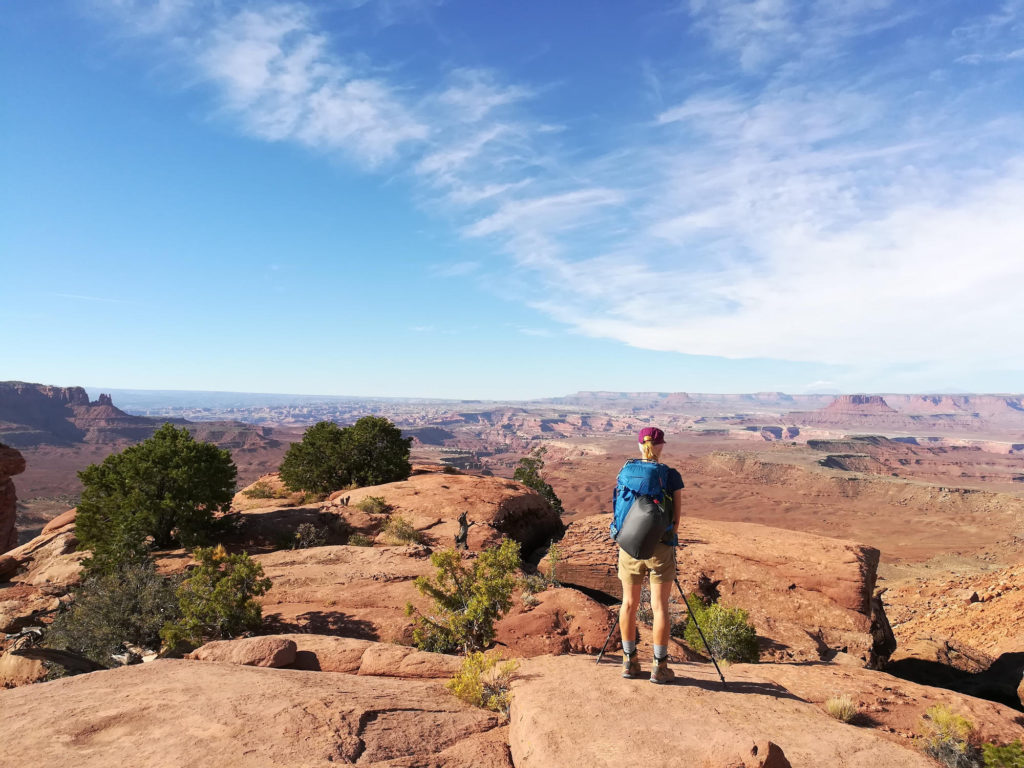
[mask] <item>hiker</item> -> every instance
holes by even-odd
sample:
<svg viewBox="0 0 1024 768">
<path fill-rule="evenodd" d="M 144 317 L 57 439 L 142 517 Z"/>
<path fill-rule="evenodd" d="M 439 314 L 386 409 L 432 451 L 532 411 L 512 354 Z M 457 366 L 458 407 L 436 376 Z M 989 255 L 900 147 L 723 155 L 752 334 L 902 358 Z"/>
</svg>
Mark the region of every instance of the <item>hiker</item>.
<svg viewBox="0 0 1024 768">
<path fill-rule="evenodd" d="M 680 491 L 684 486 L 680 473 L 659 461 L 665 443 L 663 430 L 652 427 L 640 429 L 638 437 L 641 459 L 628 460 L 618 475 L 615 499 L 615 513 L 612 525 L 612 537 L 619 543 L 618 575 L 622 585 L 623 598 L 620 610 L 620 624 L 623 654 L 623 678 L 636 678 L 642 675 L 636 647 L 636 613 L 640 598 L 644 576 L 649 573 L 651 600 L 653 612 L 653 663 L 650 675 L 651 683 L 661 684 L 674 679 L 674 673 L 668 666 L 668 642 L 670 627 L 668 604 L 670 593 L 676 574 L 675 555 L 682 504 Z M 626 542 L 625 520 L 632 512 L 635 516 L 632 521 L 643 519 L 656 527 L 646 534 L 647 543 L 637 547 L 635 541 Z M 639 501 L 646 501 L 648 509 L 654 510 L 652 516 L 644 517 L 636 512 Z M 653 547 L 653 553 L 641 560 L 628 553 L 623 546 L 640 554 Z"/>
<path fill-rule="evenodd" d="M 463 511 L 458 518 L 458 531 L 455 536 L 455 546 L 457 550 L 468 550 L 468 533 L 469 525 L 467 518 L 467 512 Z"/>
</svg>

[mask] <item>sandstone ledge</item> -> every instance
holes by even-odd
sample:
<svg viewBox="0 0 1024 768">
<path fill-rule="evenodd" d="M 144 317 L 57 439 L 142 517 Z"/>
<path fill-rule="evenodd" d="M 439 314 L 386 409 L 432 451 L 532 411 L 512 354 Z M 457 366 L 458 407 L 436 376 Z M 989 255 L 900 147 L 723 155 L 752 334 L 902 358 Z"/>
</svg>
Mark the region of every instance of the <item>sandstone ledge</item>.
<svg viewBox="0 0 1024 768">
<path fill-rule="evenodd" d="M 700 577 L 717 583 L 723 602 L 746 609 L 762 638 L 766 657 L 781 660 L 817 660 L 845 651 L 869 665 L 892 652 L 878 636 L 878 623 L 888 628 L 881 605 L 872 599 L 879 553 L 876 549 L 851 542 L 753 524 L 720 522 L 684 517 L 677 556 L 680 584 L 685 592 L 697 592 Z M 622 591 L 617 576 L 617 548 L 608 536 L 609 515 L 597 515 L 573 522 L 558 545 L 561 554 L 555 570 L 561 582 L 618 597 Z"/>
<path fill-rule="evenodd" d="M 447 693 L 439 682 L 344 675 L 174 660 L 158 660 L 153 663 L 88 674 L 0 693 L 0 706 L 6 715 L 0 722 L 4 765 L 44 765 L 50 768 L 108 768 L 113 765 L 177 768 L 181 766 L 276 768 L 355 763 L 372 768 L 419 766 L 426 768 L 510 768 L 506 735 L 496 715 L 465 705 Z"/>
</svg>

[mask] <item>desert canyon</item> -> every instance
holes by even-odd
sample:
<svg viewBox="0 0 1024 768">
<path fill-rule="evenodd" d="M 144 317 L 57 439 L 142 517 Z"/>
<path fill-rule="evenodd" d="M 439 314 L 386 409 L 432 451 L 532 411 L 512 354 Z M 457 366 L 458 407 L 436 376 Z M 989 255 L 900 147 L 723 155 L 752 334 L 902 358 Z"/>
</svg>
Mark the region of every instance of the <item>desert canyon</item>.
<svg viewBox="0 0 1024 768">
<path fill-rule="evenodd" d="M 0 602 L 0 766 L 43 765 L 435 766 L 688 765 L 727 768 L 933 766 L 916 743 L 918 722 L 931 705 L 944 704 L 973 723 L 984 740 L 1006 744 L 1024 736 L 1024 395 L 824 395 L 583 392 L 563 398 L 518 402 L 229 397 L 134 393 L 105 393 L 92 400 L 84 390 L 5 381 L 0 384 Z M 183 659 L 162 658 L 45 682 L 44 664 L 16 652 L 26 629 L 45 624 L 82 578 L 74 524 L 79 470 L 148 437 L 166 420 L 230 451 L 240 473 L 233 511 L 240 521 L 227 547 L 252 554 L 274 585 L 262 598 L 263 628 L 256 636 L 207 644 Z M 620 597 L 607 521 L 616 472 L 636 451 L 636 431 L 653 424 L 668 434 L 663 460 L 680 470 L 686 484 L 679 581 L 687 592 L 708 592 L 748 611 L 758 637 L 760 663 L 725 665 L 726 689 L 706 659 L 675 638 L 670 650 L 677 681 L 660 689 L 618 676 L 617 634 L 603 663 L 594 662 L 616 619 L 612 607 Z M 469 521 L 468 558 L 509 537 L 519 543 L 528 568 L 554 574 L 560 584 L 527 599 L 518 594 L 497 628 L 496 652 L 522 661 L 508 718 L 462 703 L 442 687 L 460 666 L 458 657 L 415 650 L 405 604 L 423 605 L 413 580 L 432 572 L 429 551 L 452 547 L 463 512 Z M 384 415 L 414 439 L 409 480 L 333 493 L 320 502 L 288 497 L 275 473 L 289 445 L 317 420 L 348 424 L 365 414 Z M 544 474 L 566 509 L 560 518 L 537 492 L 510 478 L 520 458 L 536 447 L 546 448 Z M 358 504 L 369 497 L 382 497 L 422 534 L 423 543 L 395 546 L 383 534 L 384 517 Z M 328 532 L 322 546 L 295 550 L 283 543 L 304 522 Z M 849 696 L 861 713 L 850 725 L 828 716 L 825 701 L 839 695 Z M 187 550 L 157 552 L 160 571 L 180 574 L 191 562 Z M 637 741 L 623 738 L 622 719 L 648 721 L 656 734 Z M 243 493 L 256 482 L 280 492 L 261 499 Z M 642 658 L 650 658 L 649 627 L 641 628 Z M 346 543 L 357 532 L 370 546 Z"/>
</svg>

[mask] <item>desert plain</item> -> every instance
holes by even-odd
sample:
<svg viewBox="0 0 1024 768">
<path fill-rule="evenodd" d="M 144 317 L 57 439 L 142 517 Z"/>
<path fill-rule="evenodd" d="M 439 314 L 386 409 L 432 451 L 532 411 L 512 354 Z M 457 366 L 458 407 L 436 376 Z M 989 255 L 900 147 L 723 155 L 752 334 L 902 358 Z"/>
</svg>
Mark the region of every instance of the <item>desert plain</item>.
<svg viewBox="0 0 1024 768">
<path fill-rule="evenodd" d="M 1024 398 L 1020 395 L 722 395 L 595 392 L 528 402 L 233 398 L 204 402 L 203 393 L 124 393 L 104 393 L 94 400 L 83 389 L 0 382 L 0 443 L 0 552 L 0 628 L 9 635 L 41 622 L 75 585 L 82 554 L 75 551 L 73 507 L 80 489 L 77 471 L 145 438 L 166 419 L 230 450 L 239 470 L 239 487 L 279 482 L 274 474 L 289 445 L 317 420 L 351 423 L 362 414 L 385 415 L 413 439 L 414 475 L 404 482 L 334 494 L 316 503 L 236 496 L 235 511 L 245 521 L 231 546 L 253 552 L 275 584 L 263 600 L 263 635 L 201 649 L 186 660 L 160 660 L 40 684 L 42 666 L 11 655 L 9 637 L 0 660 L 0 706 L 23 714 L 5 720 L 5 759 L 16 765 L 41 754 L 48 765 L 102 765 L 136 752 L 146 764 L 320 765 L 558 765 L 572 759 L 595 765 L 639 765 L 681 754 L 694 766 L 932 765 L 916 746 L 916 726 L 927 707 L 942 702 L 968 717 L 986 738 L 1003 742 L 1024 736 Z M 594 657 L 615 621 L 614 545 L 605 534 L 615 475 L 636 452 L 636 431 L 659 425 L 667 434 L 663 461 L 679 469 L 686 483 L 680 579 L 689 591 L 711 583 L 721 598 L 748 610 L 759 635 L 762 664 L 728 666 L 729 690 L 722 689 L 706 661 L 680 642 L 671 646 L 679 680 L 664 693 L 675 711 L 656 747 L 625 745 L 599 723 L 624 709 L 646 718 L 654 706 L 646 688 L 620 679 L 612 660 L 595 667 Z M 430 571 L 428 551 L 452 546 L 461 512 L 469 514 L 471 554 L 510 537 L 519 541 L 528 566 L 555 570 L 563 586 L 517 602 L 499 626 L 497 651 L 523 661 L 508 720 L 461 705 L 439 686 L 458 666 L 455 658 L 412 650 L 405 603 L 422 601 L 411 580 Z M 366 496 L 384 496 L 424 535 L 425 546 L 393 546 L 384 539 L 379 518 L 354 506 Z M 543 448 L 543 474 L 565 506 L 560 520 L 537 494 L 510 479 L 521 457 Z M 279 543 L 303 521 L 365 534 L 374 545 L 354 548 L 333 533 L 322 547 L 293 551 Z M 156 712 L 160 705 L 184 711 L 198 699 L 205 716 L 185 726 L 200 738 L 183 740 Z M 850 695 L 862 710 L 859 725 L 839 724 L 823 711 L 826 698 Z M 188 552 L 157 553 L 168 573 L 188 567 Z M 151 736 L 170 747 L 150 750 Z"/>
</svg>

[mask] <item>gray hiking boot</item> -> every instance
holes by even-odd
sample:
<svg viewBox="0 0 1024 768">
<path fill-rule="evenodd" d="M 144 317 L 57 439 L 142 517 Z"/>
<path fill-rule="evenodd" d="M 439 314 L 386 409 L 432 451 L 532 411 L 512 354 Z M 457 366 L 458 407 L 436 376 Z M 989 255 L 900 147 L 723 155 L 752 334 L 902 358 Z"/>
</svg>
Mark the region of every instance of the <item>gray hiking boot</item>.
<svg viewBox="0 0 1024 768">
<path fill-rule="evenodd" d="M 660 660 L 656 658 L 653 663 L 650 678 L 650 683 L 661 684 L 673 681 L 675 677 L 673 670 L 669 668 L 667 658 Z"/>
<path fill-rule="evenodd" d="M 622 677 L 627 679 L 638 678 L 642 674 L 637 652 L 635 650 L 633 654 L 629 654 L 623 653 L 622 657 L 623 661 L 622 673 Z"/>
</svg>

